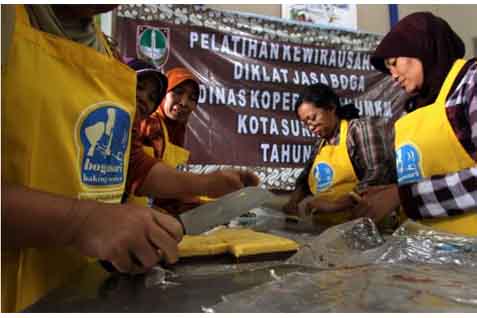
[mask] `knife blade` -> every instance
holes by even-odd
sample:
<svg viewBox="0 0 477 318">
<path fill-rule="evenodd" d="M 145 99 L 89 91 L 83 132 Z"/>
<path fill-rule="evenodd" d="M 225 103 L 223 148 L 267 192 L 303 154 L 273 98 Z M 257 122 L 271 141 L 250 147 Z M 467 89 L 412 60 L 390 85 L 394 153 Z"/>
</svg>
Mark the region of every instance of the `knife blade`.
<svg viewBox="0 0 477 318">
<path fill-rule="evenodd" d="M 226 224 L 236 217 L 247 213 L 250 209 L 255 208 L 268 201 L 273 199 L 275 195 L 267 190 L 259 187 L 246 187 L 221 197 L 215 201 L 200 206 L 185 212 L 178 217 L 182 223 L 186 235 L 195 235 L 203 233 L 219 225 Z"/>
</svg>

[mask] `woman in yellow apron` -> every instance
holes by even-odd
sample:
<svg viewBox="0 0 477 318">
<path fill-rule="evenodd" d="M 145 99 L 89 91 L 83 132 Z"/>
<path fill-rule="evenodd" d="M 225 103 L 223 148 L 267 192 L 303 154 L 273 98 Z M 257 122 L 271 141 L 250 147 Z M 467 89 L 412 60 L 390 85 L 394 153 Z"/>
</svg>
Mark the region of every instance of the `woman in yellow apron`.
<svg viewBox="0 0 477 318">
<path fill-rule="evenodd" d="M 131 264 L 130 251 L 146 266 L 151 266 L 159 260 L 157 249 L 161 249 L 169 261 L 177 260 L 177 243 L 181 238 L 180 224 L 168 216 L 159 216 L 156 224 L 150 216 L 153 210 L 109 203 L 119 203 L 125 184 L 130 144 L 131 123 L 135 107 L 135 73 L 113 58 L 103 37 L 93 28 L 92 38 L 86 21 L 93 21 L 92 15 L 106 10 L 103 6 L 42 6 L 28 5 L 28 13 L 24 6 L 14 6 L 15 23 L 6 66 L 2 68 L 2 144 L 8 151 L 2 151 L 2 311 L 18 311 L 33 303 L 52 289 L 60 285 L 87 262 L 86 256 L 99 257 L 110 261 L 126 272 Z M 61 23 L 66 16 L 76 21 L 81 18 L 86 37 L 67 29 Z M 89 38 L 83 45 L 73 39 L 81 39 Z"/>
<path fill-rule="evenodd" d="M 146 119 L 142 120 L 133 134 L 137 133 L 139 137 L 135 138 L 143 144 L 144 150 L 142 154 L 134 155 L 128 177 L 128 201 L 143 205 L 149 204 L 146 196 L 154 198 L 154 208 L 160 207 L 170 213 L 175 214 L 191 209 L 201 203 L 203 197 L 197 199 L 197 196 L 205 195 L 215 197 L 237 190 L 244 186 L 257 185 L 259 180 L 252 172 L 235 170 L 231 169 L 200 175 L 176 170 L 177 166 L 187 162 L 190 152 L 183 148 L 186 125 L 189 117 L 196 107 L 199 94 L 199 85 L 193 74 L 184 68 L 174 68 L 167 73 L 168 87 L 166 96 L 155 113 Z M 169 180 L 165 186 L 159 189 L 157 182 L 160 180 Z M 159 161 L 149 163 L 152 155 Z"/>
<path fill-rule="evenodd" d="M 183 68 L 175 68 L 167 73 L 166 81 L 167 85 L 164 94 L 158 102 L 154 104 L 154 108 L 147 113 L 144 111 L 138 127 L 140 140 L 143 145 L 144 153 L 152 157 L 158 158 L 165 164 L 171 168 L 175 169 L 180 165 L 186 163 L 189 157 L 189 151 L 182 147 L 184 143 L 184 138 L 187 121 L 189 116 L 196 108 L 199 91 L 198 83 L 191 73 L 187 70 Z M 127 64 L 138 71 L 138 75 L 148 70 L 155 69 L 155 67 L 144 61 L 136 59 Z M 149 205 L 149 197 L 141 196 L 129 195 L 128 200 L 137 204 L 144 205 Z M 162 199 L 162 205 L 177 204 L 180 200 L 170 199 Z M 143 171 L 137 171 L 136 175 L 139 174 L 147 174 L 147 170 Z M 167 99 L 163 100 L 167 88 Z M 135 175 L 132 180 L 138 179 Z M 141 77 L 138 77 L 138 81 L 141 81 Z M 140 84 L 138 83 L 138 91 Z"/>
<path fill-rule="evenodd" d="M 475 60 L 464 61 L 465 47 L 463 42 L 444 20 L 429 13 L 414 13 L 401 20 L 385 37 L 379 45 L 371 60 L 375 68 L 392 76 L 411 97 L 409 113 L 395 123 L 395 144 L 398 185 L 377 191 L 367 199 L 368 208 L 365 214 L 378 219 L 401 203 L 408 217 L 432 226 L 439 230 L 473 236 L 477 235 L 477 115 L 477 66 Z"/>
<path fill-rule="evenodd" d="M 315 149 L 314 153 L 306 165 L 296 184 L 296 188 L 284 209 L 288 214 L 296 214 L 301 201 L 308 195 L 312 195 L 305 205 L 306 214 L 315 213 L 318 223 L 329 225 L 345 222 L 351 218 L 349 211 L 354 205 L 354 201 L 348 193 L 355 191 L 360 192 L 370 185 L 380 185 L 395 182 L 395 175 L 392 168 L 392 152 L 384 135 L 384 121 L 376 119 L 358 119 L 358 110 L 352 105 L 341 105 L 338 97 L 330 87 L 322 84 L 315 84 L 305 88 L 303 93 L 297 102 L 296 111 L 298 117 L 320 140 Z"/>
</svg>

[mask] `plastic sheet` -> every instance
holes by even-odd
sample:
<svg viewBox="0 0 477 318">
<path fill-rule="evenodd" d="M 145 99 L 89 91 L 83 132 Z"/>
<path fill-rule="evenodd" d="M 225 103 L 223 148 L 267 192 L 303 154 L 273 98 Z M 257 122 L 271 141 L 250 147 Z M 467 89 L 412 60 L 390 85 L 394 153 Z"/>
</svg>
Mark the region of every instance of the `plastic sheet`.
<svg viewBox="0 0 477 318">
<path fill-rule="evenodd" d="M 477 279 L 474 271 L 466 267 L 456 271 L 454 266 L 446 265 L 434 265 L 430 264 L 418 266 L 397 264 L 376 264 L 350 268 L 333 270 L 324 270 L 317 273 L 306 273 L 296 272 L 285 275 L 281 278 L 247 290 L 227 296 L 227 299 L 211 307 L 216 312 L 473 312 L 477 311 Z"/>
<path fill-rule="evenodd" d="M 254 288 L 227 296 L 227 300 L 221 302 L 213 307 L 215 312 L 477 312 L 477 238 L 459 236 L 435 231 L 430 228 L 408 220 L 392 235 L 383 239 L 370 219 L 358 219 L 329 229 L 321 235 L 304 246 L 299 252 L 289 259 L 286 263 L 321 268 L 318 273 L 294 272 Z"/>
<path fill-rule="evenodd" d="M 477 268 L 477 238 L 459 236 L 435 231 L 430 228 L 408 220 L 390 236 L 384 239 L 377 230 L 373 222 L 369 219 L 358 219 L 331 228 L 309 243 L 304 245 L 299 252 L 289 259 L 286 263 L 325 268 L 331 268 L 363 265 L 379 263 L 451 264 Z"/>
<path fill-rule="evenodd" d="M 374 223 L 369 219 L 359 219 L 329 228 L 320 235 L 308 243 L 303 245 L 297 253 L 285 263 L 307 266 L 312 266 L 322 268 L 335 268 L 339 266 L 346 267 L 363 265 L 372 263 L 377 260 L 384 250 L 383 248 L 384 240 L 377 229 Z"/>
<path fill-rule="evenodd" d="M 403 226 L 401 226 L 385 244 L 386 249 L 376 261 L 378 263 L 418 263 L 441 264 L 451 264 L 468 267 L 477 268 L 477 238 L 461 236 L 435 231 L 431 228 L 408 220 Z"/>
</svg>

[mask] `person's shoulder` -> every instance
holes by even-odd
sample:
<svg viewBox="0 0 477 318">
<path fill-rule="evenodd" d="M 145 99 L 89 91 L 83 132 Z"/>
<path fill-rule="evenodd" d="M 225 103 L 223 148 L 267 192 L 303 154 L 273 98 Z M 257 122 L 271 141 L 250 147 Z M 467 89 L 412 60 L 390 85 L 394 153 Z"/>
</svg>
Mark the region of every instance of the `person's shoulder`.
<svg viewBox="0 0 477 318">
<path fill-rule="evenodd" d="M 463 68 L 458 75 L 447 100 L 448 104 L 453 105 L 460 102 L 463 97 L 464 99 L 469 97 L 468 95 L 476 96 L 475 89 L 477 85 L 477 59 L 474 58 L 467 61 Z"/>
<path fill-rule="evenodd" d="M 371 133 L 376 134 L 382 134 L 389 130 L 392 126 L 387 118 L 383 117 L 362 117 L 350 120 L 348 129 L 351 134 L 362 134 L 366 133 L 367 134 Z"/>
<path fill-rule="evenodd" d="M 385 124 L 387 120 L 387 119 L 383 117 L 379 117 L 375 116 L 377 117 L 363 117 L 352 119 L 349 122 L 349 127 L 361 127 L 376 126 L 380 126 Z"/>
</svg>

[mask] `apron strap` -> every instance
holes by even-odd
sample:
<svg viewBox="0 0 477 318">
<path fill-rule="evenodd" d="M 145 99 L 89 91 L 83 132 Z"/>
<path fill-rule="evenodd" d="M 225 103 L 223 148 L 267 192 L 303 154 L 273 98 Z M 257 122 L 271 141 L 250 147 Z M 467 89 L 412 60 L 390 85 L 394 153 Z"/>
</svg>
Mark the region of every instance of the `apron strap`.
<svg viewBox="0 0 477 318">
<path fill-rule="evenodd" d="M 103 45 L 108 56 L 114 58 L 114 55 L 110 46 L 103 33 L 100 29 L 96 21 L 94 21 L 94 26 L 99 40 Z"/>
<path fill-rule="evenodd" d="M 31 26 L 31 25 L 27 11 L 25 7 L 25 5 L 19 4 L 17 5 L 15 5 L 15 20 L 18 22 L 27 26 Z"/>
<path fill-rule="evenodd" d="M 454 62 L 454 63 L 446 78 L 437 98 L 435 102 L 436 103 L 440 103 L 445 106 L 445 102 L 451 88 L 455 79 L 466 62 L 467 61 L 463 59 L 459 59 Z"/>
<path fill-rule="evenodd" d="M 347 135 L 348 123 L 346 120 L 342 119 L 340 122 L 340 136 L 339 145 L 342 146 L 344 145 L 345 147 L 346 143 Z"/>
<path fill-rule="evenodd" d="M 168 130 L 164 120 L 159 116 L 158 117 L 161 123 L 161 126 L 163 133 L 165 141 L 164 144 L 166 148 L 168 143 L 169 144 L 170 142 L 168 134 Z"/>
</svg>

